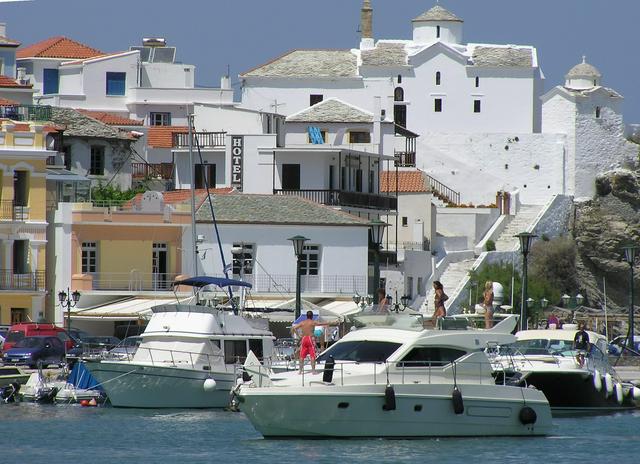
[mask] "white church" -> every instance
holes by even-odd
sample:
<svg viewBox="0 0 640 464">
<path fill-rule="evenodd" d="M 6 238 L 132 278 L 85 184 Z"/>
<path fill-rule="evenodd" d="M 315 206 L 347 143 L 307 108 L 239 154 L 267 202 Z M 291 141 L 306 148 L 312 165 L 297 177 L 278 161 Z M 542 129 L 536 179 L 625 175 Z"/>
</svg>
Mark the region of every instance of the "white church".
<svg viewBox="0 0 640 464">
<path fill-rule="evenodd" d="M 361 15 L 361 40 L 358 48 L 347 50 L 294 50 L 241 74 L 243 106 L 260 111 L 274 111 L 290 115 L 330 98 L 336 98 L 379 116 L 382 121 L 394 121 L 398 135 L 413 133 L 417 135 L 415 166 L 456 194 L 459 203 L 479 205 L 496 203 L 496 192 L 508 192 L 524 204 L 544 204 L 554 195 L 569 195 L 577 200 L 591 198 L 595 192 L 594 179 L 598 173 L 623 166 L 637 156 L 637 147 L 625 140 L 621 108 L 622 96 L 603 85 L 601 73 L 584 59 L 567 73 L 565 82 L 544 94 L 544 78 L 535 46 L 463 43 L 463 20 L 438 4 L 412 20 L 412 40 L 375 40 L 372 29 L 372 9 L 370 0 L 364 0 Z"/>
</svg>

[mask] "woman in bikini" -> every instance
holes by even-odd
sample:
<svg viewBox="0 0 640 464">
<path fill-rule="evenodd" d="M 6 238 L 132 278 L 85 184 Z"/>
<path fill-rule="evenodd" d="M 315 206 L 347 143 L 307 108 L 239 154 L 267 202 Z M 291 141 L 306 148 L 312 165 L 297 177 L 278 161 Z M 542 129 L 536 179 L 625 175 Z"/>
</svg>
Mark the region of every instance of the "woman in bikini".
<svg viewBox="0 0 640 464">
<path fill-rule="evenodd" d="M 486 281 L 483 293 L 483 306 L 485 310 L 484 316 L 485 318 L 485 328 L 489 329 L 493 327 L 493 301 L 494 297 L 493 290 L 493 281 Z"/>
<path fill-rule="evenodd" d="M 448 298 L 448 297 L 444 292 L 442 283 L 438 281 L 433 281 L 433 287 L 435 291 L 434 305 L 435 309 L 433 316 L 433 320 L 434 326 L 437 326 L 439 320 L 446 316 L 446 309 L 444 303 Z"/>
</svg>

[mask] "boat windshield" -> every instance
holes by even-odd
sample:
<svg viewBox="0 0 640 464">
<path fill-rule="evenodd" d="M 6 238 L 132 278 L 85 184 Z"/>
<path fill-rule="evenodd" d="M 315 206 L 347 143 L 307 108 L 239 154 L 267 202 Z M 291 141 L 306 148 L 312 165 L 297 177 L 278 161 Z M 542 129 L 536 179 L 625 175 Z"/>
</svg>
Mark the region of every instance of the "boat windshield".
<svg viewBox="0 0 640 464">
<path fill-rule="evenodd" d="M 512 345 L 513 350 L 521 353 L 525 355 L 534 355 L 538 354 L 542 355 L 547 354 L 559 354 L 564 352 L 573 350 L 573 345 L 572 341 L 552 339 L 542 339 L 519 340 Z"/>
<path fill-rule="evenodd" d="M 331 356 L 337 361 L 372 362 L 380 362 L 384 361 L 401 346 L 401 343 L 396 343 L 380 341 L 350 341 L 337 343 L 332 346 L 319 357 L 317 361 L 324 362 Z"/>
</svg>

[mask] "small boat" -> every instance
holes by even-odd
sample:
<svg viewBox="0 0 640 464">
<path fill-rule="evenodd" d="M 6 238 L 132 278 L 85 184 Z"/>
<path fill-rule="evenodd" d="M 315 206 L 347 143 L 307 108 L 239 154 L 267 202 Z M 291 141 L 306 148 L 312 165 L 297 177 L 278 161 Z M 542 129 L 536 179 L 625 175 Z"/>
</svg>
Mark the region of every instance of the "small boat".
<svg viewBox="0 0 640 464">
<path fill-rule="evenodd" d="M 331 438 L 364 437 L 401 438 L 460 436 L 531 436 L 549 434 L 552 425 L 549 403 L 540 390 L 495 383 L 491 364 L 483 349 L 490 343 L 506 344 L 515 342 L 515 337 L 508 332 L 515 326 L 515 320 L 496 325 L 493 329 L 456 331 L 399 329 L 378 327 L 360 329 L 350 332 L 320 355 L 317 374 L 306 371 L 274 374 L 250 357 L 245 364 L 246 377 L 252 377 L 234 389 L 234 401 L 263 436 L 276 438 L 295 437 Z"/>
<path fill-rule="evenodd" d="M 0 366 L 0 388 L 7 386 L 14 383 L 21 385 L 26 383 L 30 376 L 30 374 L 26 373 L 20 368 L 16 366 Z"/>
<path fill-rule="evenodd" d="M 44 404 L 51 404 L 55 402 L 56 395 L 65 383 L 63 380 L 49 379 L 44 375 L 40 368 L 38 371 L 31 374 L 28 381 L 22 386 L 19 392 L 19 396 L 22 401 L 39 403 Z"/>
<path fill-rule="evenodd" d="M 513 345 L 500 347 L 497 355 L 492 358 L 499 378 L 505 377 L 514 379 L 514 383 L 524 386 L 533 386 L 542 391 L 549 401 L 554 416 L 610 413 L 635 409 L 640 398 L 640 389 L 631 384 L 623 382 L 608 361 L 606 336 L 588 330 L 590 348 L 581 364 L 578 352 L 573 347 L 574 337 L 577 329 L 574 324 L 565 324 L 562 329 L 548 329 L 520 331 L 515 334 L 518 341 Z"/>
</svg>

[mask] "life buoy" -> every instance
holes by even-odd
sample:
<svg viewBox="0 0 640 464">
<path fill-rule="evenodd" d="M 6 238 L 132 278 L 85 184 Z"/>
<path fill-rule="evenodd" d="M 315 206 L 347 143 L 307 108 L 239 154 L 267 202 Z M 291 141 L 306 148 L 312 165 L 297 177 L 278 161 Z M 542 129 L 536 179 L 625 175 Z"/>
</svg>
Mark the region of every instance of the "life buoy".
<svg viewBox="0 0 640 464">
<path fill-rule="evenodd" d="M 457 415 L 462 414 L 464 411 L 464 404 L 462 395 L 460 391 L 457 386 L 455 386 L 452 392 L 452 401 L 454 412 Z"/>
<path fill-rule="evenodd" d="M 534 409 L 528 406 L 524 406 L 519 413 L 519 418 L 520 422 L 524 425 L 534 424 L 537 420 L 537 415 Z"/>
<path fill-rule="evenodd" d="M 387 411 L 396 410 L 396 405 L 395 392 L 393 386 L 387 385 L 385 389 L 384 396 L 384 401 L 383 410 Z"/>
<path fill-rule="evenodd" d="M 601 391 L 602 389 L 602 380 L 599 371 L 596 369 L 593 374 L 593 381 L 594 387 L 597 391 Z"/>
<path fill-rule="evenodd" d="M 615 389 L 616 399 L 619 404 L 622 404 L 623 400 L 623 391 L 622 386 L 620 383 L 616 383 L 615 385 Z"/>
<path fill-rule="evenodd" d="M 605 378 L 605 382 L 606 396 L 610 396 L 613 392 L 614 388 L 613 381 L 611 374 L 607 373 L 604 378 Z"/>
</svg>

